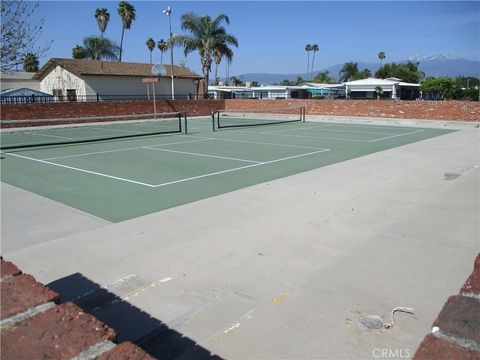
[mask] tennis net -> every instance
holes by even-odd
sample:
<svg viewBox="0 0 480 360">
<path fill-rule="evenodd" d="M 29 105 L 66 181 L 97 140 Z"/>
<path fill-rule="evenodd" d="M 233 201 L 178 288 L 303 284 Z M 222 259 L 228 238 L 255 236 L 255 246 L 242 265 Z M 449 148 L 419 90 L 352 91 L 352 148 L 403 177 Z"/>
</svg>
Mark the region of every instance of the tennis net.
<svg viewBox="0 0 480 360">
<path fill-rule="evenodd" d="M 217 129 L 235 127 L 268 125 L 292 122 L 305 122 L 305 109 L 302 105 L 298 107 L 288 107 L 264 109 L 246 110 L 223 110 L 212 113 L 213 130 Z"/>
<path fill-rule="evenodd" d="M 9 149 L 42 146 L 71 144 L 136 137 L 141 136 L 187 132 L 187 114 L 180 112 L 172 112 L 170 113 L 162 113 L 106 116 L 50 119 L 28 120 L 0 120 L 1 131 L 0 138 L 0 149 Z"/>
</svg>

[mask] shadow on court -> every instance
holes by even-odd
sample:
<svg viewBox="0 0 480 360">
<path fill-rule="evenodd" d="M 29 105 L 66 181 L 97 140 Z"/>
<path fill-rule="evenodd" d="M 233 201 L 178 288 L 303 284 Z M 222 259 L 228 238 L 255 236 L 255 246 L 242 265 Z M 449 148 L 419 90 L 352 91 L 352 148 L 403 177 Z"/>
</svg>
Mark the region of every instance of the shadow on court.
<svg viewBox="0 0 480 360">
<path fill-rule="evenodd" d="M 131 341 L 155 358 L 164 359 L 222 359 L 218 356 L 214 355 L 189 338 L 170 328 L 166 324 L 131 304 L 108 290 L 115 287 L 115 291 L 122 293 L 132 287 L 132 281 L 126 281 L 106 287 L 101 286 L 79 273 L 75 273 L 50 283 L 48 287 L 60 294 L 61 304 L 70 301 L 74 303 L 84 311 L 94 316 L 116 331 L 118 335 L 118 343 L 125 341 Z"/>
</svg>

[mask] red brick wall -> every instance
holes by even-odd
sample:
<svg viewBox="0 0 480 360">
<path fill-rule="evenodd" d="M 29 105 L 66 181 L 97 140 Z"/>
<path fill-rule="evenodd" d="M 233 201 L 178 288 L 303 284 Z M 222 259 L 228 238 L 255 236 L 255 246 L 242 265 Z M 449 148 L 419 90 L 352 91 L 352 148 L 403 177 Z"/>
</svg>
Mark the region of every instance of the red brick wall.
<svg viewBox="0 0 480 360">
<path fill-rule="evenodd" d="M 480 102 L 458 101 L 414 101 L 362 100 L 302 100 L 298 99 L 282 100 L 234 99 L 232 100 L 161 100 L 157 101 L 157 112 L 187 111 L 189 116 L 208 115 L 213 111 L 224 109 L 236 109 L 269 108 L 291 106 L 306 106 L 307 115 L 359 116 L 412 119 L 452 120 L 465 121 L 480 121 Z M 153 101 L 120 101 L 118 102 L 66 103 L 41 104 L 3 105 L 1 109 L 1 118 L 13 120 L 20 119 L 37 119 L 128 114 L 153 113 Z"/>
<path fill-rule="evenodd" d="M 8 120 L 39 119 L 94 116 L 111 115 L 127 115 L 147 113 L 153 113 L 153 101 L 120 101 L 118 102 L 88 102 L 66 103 L 36 104 L 1 105 L 1 119 Z M 224 109 L 224 100 L 157 100 L 157 112 L 187 111 L 189 116 L 210 115 L 212 111 Z"/>
<path fill-rule="evenodd" d="M 225 107 L 230 110 L 239 109 L 268 108 L 291 106 L 306 106 L 306 115 L 358 116 L 413 119 L 451 120 L 466 121 L 480 121 L 480 102 L 462 101 L 414 101 L 362 100 L 301 100 L 297 99 L 283 100 L 234 99 L 236 100 L 225 100 Z"/>
</svg>

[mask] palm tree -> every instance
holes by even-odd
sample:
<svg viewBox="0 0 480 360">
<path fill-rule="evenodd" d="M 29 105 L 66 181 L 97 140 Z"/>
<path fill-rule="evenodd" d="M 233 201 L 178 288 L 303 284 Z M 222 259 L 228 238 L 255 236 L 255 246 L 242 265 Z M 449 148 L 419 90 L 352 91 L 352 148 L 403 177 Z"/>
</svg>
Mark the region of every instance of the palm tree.
<svg viewBox="0 0 480 360">
<path fill-rule="evenodd" d="M 100 60 L 104 59 L 107 60 L 117 60 L 120 51 L 120 47 L 115 43 L 107 38 L 103 38 L 95 36 L 88 36 L 83 39 L 83 48 L 85 52 L 85 57 L 94 60 Z"/>
<path fill-rule="evenodd" d="M 228 45 L 223 42 L 218 42 L 216 46 L 213 50 L 213 53 L 215 65 L 215 74 L 214 78 L 215 84 L 218 84 L 218 66 L 224 56 L 230 65 L 233 59 L 233 52 L 228 46 Z"/>
<path fill-rule="evenodd" d="M 306 44 L 305 46 L 305 50 L 307 53 L 307 75 L 306 73 L 307 79 L 309 75 L 310 63 L 309 56 L 311 49 L 312 51 L 311 44 Z"/>
<path fill-rule="evenodd" d="M 378 58 L 380 59 L 381 63 L 381 67 L 383 67 L 383 61 L 385 58 L 385 52 L 382 51 L 378 53 Z"/>
<path fill-rule="evenodd" d="M 350 63 L 345 63 L 343 67 L 339 72 L 340 76 L 339 81 L 342 82 L 353 80 L 358 73 L 358 67 L 357 63 L 349 62 Z"/>
<path fill-rule="evenodd" d="M 119 60 L 121 63 L 122 57 L 123 43 L 124 33 L 125 29 L 130 29 L 132 23 L 135 19 L 136 17 L 135 10 L 134 6 L 133 6 L 125 1 L 121 1 L 119 4 L 117 11 L 120 16 L 122 20 L 122 33 L 121 37 L 120 48 Z"/>
<path fill-rule="evenodd" d="M 185 55 L 187 55 L 191 52 L 197 50 L 199 53 L 202 66 L 202 71 L 205 78 L 207 90 L 208 92 L 209 76 L 213 60 L 215 48 L 218 48 L 220 43 L 227 47 L 232 46 L 238 47 L 238 40 L 232 35 L 227 33 L 225 27 L 221 25 L 224 21 L 227 25 L 230 23 L 227 15 L 223 14 L 219 14 L 213 19 L 209 16 L 200 16 L 194 13 L 190 12 L 181 16 L 181 26 L 182 30 L 190 32 L 190 35 L 177 35 L 172 38 L 172 45 L 179 45 L 183 46 Z"/>
<path fill-rule="evenodd" d="M 164 39 L 160 39 L 157 43 L 157 46 L 161 53 L 161 62 L 159 63 L 163 64 L 163 53 L 168 49 L 168 45 L 165 41 Z"/>
<path fill-rule="evenodd" d="M 101 33 L 101 38 L 103 38 L 104 33 L 106 29 L 108 22 L 110 18 L 110 14 L 108 12 L 106 8 L 97 8 L 94 15 Z"/>
<path fill-rule="evenodd" d="M 311 47 L 311 51 L 313 51 L 312 63 L 311 68 L 311 78 L 313 78 L 314 64 L 315 58 L 315 54 L 318 50 L 319 52 L 319 46 L 316 44 L 312 44 Z"/>
<path fill-rule="evenodd" d="M 151 38 L 150 38 L 146 41 L 146 45 L 150 53 L 150 64 L 152 64 L 152 53 L 155 47 L 155 41 Z"/>
<path fill-rule="evenodd" d="M 323 71 L 325 72 L 320 72 L 313 78 L 313 82 L 317 83 L 328 84 L 332 84 L 336 82 L 336 81 L 333 77 L 329 75 L 329 71 Z"/>
<path fill-rule="evenodd" d="M 39 61 L 36 54 L 29 52 L 24 55 L 23 60 L 23 65 L 24 71 L 29 72 L 37 72 L 39 69 Z"/>
</svg>

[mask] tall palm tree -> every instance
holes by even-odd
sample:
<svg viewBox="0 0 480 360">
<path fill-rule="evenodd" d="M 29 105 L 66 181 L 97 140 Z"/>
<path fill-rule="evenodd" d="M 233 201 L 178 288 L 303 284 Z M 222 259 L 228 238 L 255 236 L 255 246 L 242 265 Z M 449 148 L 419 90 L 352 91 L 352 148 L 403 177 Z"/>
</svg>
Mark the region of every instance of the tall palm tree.
<svg viewBox="0 0 480 360">
<path fill-rule="evenodd" d="M 117 44 L 107 38 L 103 38 L 96 36 L 88 36 L 83 39 L 83 48 L 85 52 L 85 57 L 94 60 L 117 60 L 120 48 Z"/>
<path fill-rule="evenodd" d="M 339 72 L 340 76 L 339 81 L 342 82 L 353 80 L 358 73 L 359 72 L 357 63 L 349 62 L 350 63 L 345 63 L 343 67 Z"/>
<path fill-rule="evenodd" d="M 157 46 L 161 53 L 161 62 L 159 63 L 163 64 L 163 53 L 168 49 L 168 45 L 166 41 L 164 39 L 160 39 L 157 43 Z"/>
<path fill-rule="evenodd" d="M 218 84 L 218 67 L 223 57 L 227 58 L 226 59 L 229 64 L 232 62 L 233 58 L 233 52 L 228 46 L 228 45 L 223 42 L 218 42 L 216 46 L 213 50 L 213 53 L 215 65 L 215 74 L 214 78 L 215 84 Z"/>
<path fill-rule="evenodd" d="M 105 8 L 97 8 L 94 15 L 101 33 L 101 37 L 102 39 L 110 18 L 110 14 L 109 14 L 107 9 Z"/>
<path fill-rule="evenodd" d="M 205 78 L 207 90 L 208 92 L 209 76 L 214 55 L 214 50 L 218 45 L 222 43 L 226 46 L 233 46 L 238 47 L 238 41 L 235 36 L 228 33 L 222 23 L 230 24 L 228 16 L 224 14 L 219 14 L 213 19 L 209 16 L 200 16 L 194 13 L 190 12 L 181 16 L 181 27 L 183 31 L 188 31 L 191 35 L 177 35 L 172 38 L 172 45 L 179 45 L 183 46 L 185 55 L 187 55 L 191 52 L 197 50 L 199 53 L 202 66 L 202 71 Z"/>
<path fill-rule="evenodd" d="M 121 63 L 122 59 L 123 41 L 125 28 L 126 29 L 130 29 L 132 23 L 136 18 L 135 10 L 134 6 L 125 1 L 120 1 L 119 4 L 117 11 L 122 20 L 122 33 L 121 37 L 120 48 L 119 60 Z"/>
<path fill-rule="evenodd" d="M 319 46 L 316 44 L 312 44 L 311 47 L 311 51 L 313 51 L 312 63 L 311 68 L 311 77 L 309 78 L 313 78 L 314 64 L 315 58 L 315 54 L 318 50 L 319 52 Z"/>
<path fill-rule="evenodd" d="M 37 72 L 39 69 L 39 61 L 37 55 L 31 52 L 28 52 L 24 55 L 23 60 L 23 65 L 24 71 L 29 72 Z"/>
<path fill-rule="evenodd" d="M 380 59 L 381 63 L 381 67 L 383 67 L 383 61 L 385 58 L 385 52 L 382 51 L 378 53 L 378 58 Z"/>
<path fill-rule="evenodd" d="M 150 38 L 146 41 L 146 45 L 150 53 L 150 64 L 152 64 L 152 53 L 155 47 L 155 41 L 151 38 Z"/>
<path fill-rule="evenodd" d="M 305 50 L 307 53 L 307 72 L 306 77 L 308 78 L 309 76 L 310 62 L 309 58 L 310 54 L 311 49 L 312 50 L 311 46 L 313 45 L 309 44 L 306 44 L 305 46 Z"/>
</svg>

